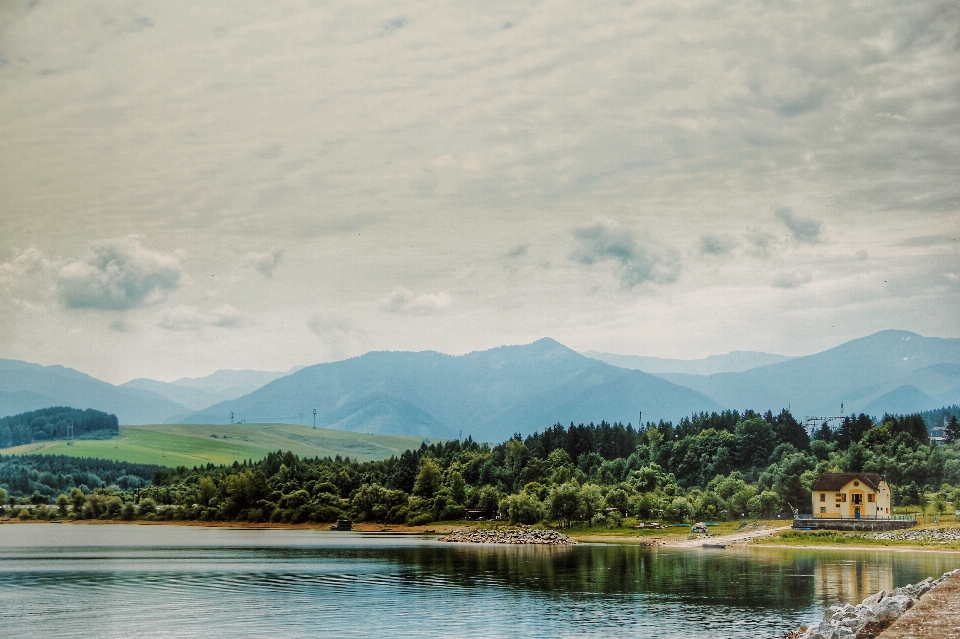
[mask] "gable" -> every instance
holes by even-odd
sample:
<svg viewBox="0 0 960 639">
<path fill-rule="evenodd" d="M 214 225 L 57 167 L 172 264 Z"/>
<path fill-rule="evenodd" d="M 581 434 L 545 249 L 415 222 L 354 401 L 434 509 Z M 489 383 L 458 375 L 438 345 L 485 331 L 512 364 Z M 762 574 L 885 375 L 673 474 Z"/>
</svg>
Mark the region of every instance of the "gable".
<svg viewBox="0 0 960 639">
<path fill-rule="evenodd" d="M 841 491 L 845 489 L 853 488 L 852 481 L 860 481 L 865 487 L 873 490 L 879 492 L 880 488 L 880 483 L 884 481 L 881 476 L 875 473 L 824 473 L 815 480 L 811 487 L 811 491 L 821 491 L 825 492 L 834 491 Z"/>
</svg>

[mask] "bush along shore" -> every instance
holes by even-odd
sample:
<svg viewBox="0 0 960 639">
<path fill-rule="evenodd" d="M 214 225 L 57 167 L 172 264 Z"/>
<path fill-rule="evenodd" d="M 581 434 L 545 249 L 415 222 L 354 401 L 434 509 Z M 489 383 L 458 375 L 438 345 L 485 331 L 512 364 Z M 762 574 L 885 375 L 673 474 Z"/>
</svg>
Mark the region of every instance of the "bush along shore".
<svg viewBox="0 0 960 639">
<path fill-rule="evenodd" d="M 522 545 L 526 544 L 549 545 L 577 545 L 577 541 L 563 534 L 553 530 L 523 529 L 458 529 L 438 539 L 443 542 L 456 542 Z"/>
<path fill-rule="evenodd" d="M 856 606 L 849 604 L 837 604 L 829 607 L 824 615 L 824 620 L 786 634 L 784 638 L 795 639 L 873 639 L 891 625 L 904 613 L 915 605 L 921 597 L 944 580 L 960 572 L 960 568 L 946 573 L 937 579 L 931 577 L 921 582 L 901 587 L 891 592 L 881 591 L 872 595 Z"/>
</svg>

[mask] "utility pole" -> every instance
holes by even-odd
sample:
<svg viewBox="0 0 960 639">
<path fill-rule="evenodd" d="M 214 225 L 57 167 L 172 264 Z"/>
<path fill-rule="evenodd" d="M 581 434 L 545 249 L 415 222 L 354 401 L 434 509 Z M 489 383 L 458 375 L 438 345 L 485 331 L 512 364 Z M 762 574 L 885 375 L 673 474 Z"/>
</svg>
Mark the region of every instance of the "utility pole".
<svg viewBox="0 0 960 639">
<path fill-rule="evenodd" d="M 316 420 L 317 410 L 315 407 L 313 410 L 313 427 L 315 430 L 316 426 Z"/>
</svg>

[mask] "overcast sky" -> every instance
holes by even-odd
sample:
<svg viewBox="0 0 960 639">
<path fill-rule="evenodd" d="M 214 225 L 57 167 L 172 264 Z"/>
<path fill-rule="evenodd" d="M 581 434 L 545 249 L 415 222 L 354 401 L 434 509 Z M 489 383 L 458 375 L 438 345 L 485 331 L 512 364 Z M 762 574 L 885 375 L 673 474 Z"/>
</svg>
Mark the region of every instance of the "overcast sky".
<svg viewBox="0 0 960 639">
<path fill-rule="evenodd" d="M 643 2 L 18 2 L 1 0 L 0 13 L 0 357 L 70 366 L 115 383 L 142 376 L 168 380 L 231 368 L 279 370 L 381 350 L 435 350 L 456 354 L 550 336 L 575 349 L 693 359 L 736 349 L 804 355 L 889 327 L 935 336 L 960 336 L 960 7 L 949 1 Z"/>
</svg>

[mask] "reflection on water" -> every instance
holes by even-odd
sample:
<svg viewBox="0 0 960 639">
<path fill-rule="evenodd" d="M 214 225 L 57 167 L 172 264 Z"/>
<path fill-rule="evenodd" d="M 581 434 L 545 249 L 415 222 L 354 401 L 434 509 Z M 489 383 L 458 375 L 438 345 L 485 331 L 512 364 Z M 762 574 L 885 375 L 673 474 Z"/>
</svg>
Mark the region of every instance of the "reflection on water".
<svg viewBox="0 0 960 639">
<path fill-rule="evenodd" d="M 440 637 L 685 637 L 706 632 L 718 637 L 771 637 L 819 616 L 823 607 L 837 600 L 857 601 L 877 590 L 888 589 L 960 566 L 960 556 L 954 554 L 783 550 L 766 548 L 731 550 L 660 550 L 635 546 L 584 545 L 569 547 L 443 545 L 428 538 L 272 530 L 235 530 L 173 527 L 37 525 L 0 525 L 0 625 L 4 636 L 88 637 L 228 637 L 302 637 L 333 633 L 343 636 Z"/>
</svg>

